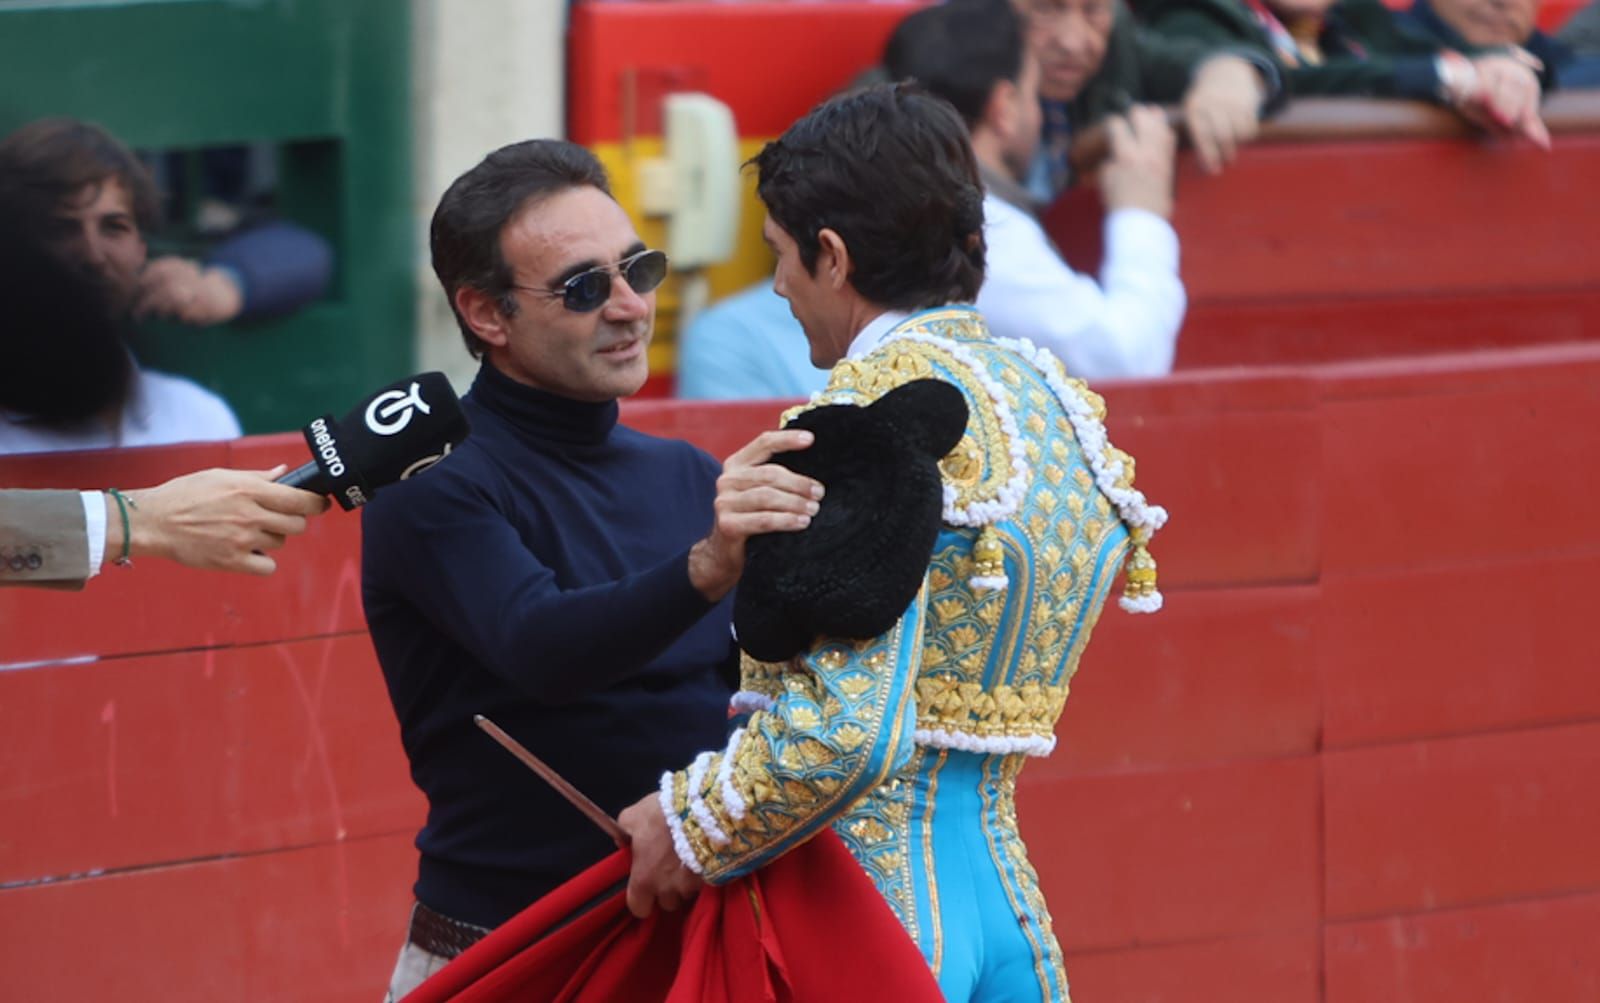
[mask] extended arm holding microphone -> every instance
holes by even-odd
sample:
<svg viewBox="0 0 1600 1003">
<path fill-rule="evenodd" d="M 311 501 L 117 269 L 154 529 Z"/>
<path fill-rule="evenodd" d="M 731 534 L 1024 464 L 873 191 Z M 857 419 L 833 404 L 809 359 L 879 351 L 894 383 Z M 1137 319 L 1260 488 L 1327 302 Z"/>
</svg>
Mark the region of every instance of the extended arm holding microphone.
<svg viewBox="0 0 1600 1003">
<path fill-rule="evenodd" d="M 426 469 L 466 438 L 468 426 L 452 387 L 441 373 L 425 373 L 390 385 L 369 396 L 339 423 L 327 415 L 311 422 L 305 433 L 315 460 L 294 471 L 207 470 L 180 477 L 154 488 L 123 493 L 128 519 L 107 495 L 105 560 L 146 555 L 164 557 L 195 568 L 270 574 L 277 565 L 267 553 L 283 546 L 287 536 L 304 532 L 307 518 L 328 508 L 324 495 L 333 495 L 347 511 L 364 503 L 380 488 Z"/>
<path fill-rule="evenodd" d="M 58 490 L 0 489 L 0 551 L 8 551 L 18 559 L 0 567 L 0 586 L 25 586 L 58 589 L 79 589 L 108 563 L 130 564 L 133 558 L 160 557 L 192 568 L 268 575 L 277 565 L 267 553 L 283 546 L 287 537 L 305 532 L 308 518 L 325 510 L 328 502 L 319 496 L 273 483 L 284 467 L 264 471 L 209 469 L 177 477 L 154 487 L 113 493 Z"/>
<path fill-rule="evenodd" d="M 1 579 L 0 584 L 77 588 L 103 565 L 146 556 L 165 558 L 192 568 L 268 575 L 277 565 L 269 553 L 283 546 L 287 537 L 305 532 L 307 517 L 326 511 L 325 495 L 334 495 L 347 510 L 365 503 L 377 489 L 425 470 L 465 439 L 469 429 L 458 400 L 442 373 L 426 373 L 393 384 L 368 397 L 340 423 L 327 415 L 312 422 L 305 432 L 315 460 L 289 473 L 283 466 L 267 471 L 209 469 L 178 477 L 156 487 L 101 495 L 64 492 L 4 492 L 0 512 L 7 520 L 0 542 L 20 540 L 32 547 L 34 564 Z M 71 560 L 48 566 L 38 544 L 58 538 L 70 541 Z"/>
<path fill-rule="evenodd" d="M 267 552 L 283 547 L 286 537 L 304 532 L 308 518 L 328 508 L 324 498 L 272 482 L 284 468 L 266 471 L 210 469 L 178 477 L 156 487 L 126 492 L 129 536 L 124 537 L 122 521 L 110 497 L 106 497 L 107 512 L 105 558 L 110 562 L 125 551 L 131 557 L 151 556 L 169 559 L 192 568 L 266 575 L 275 571 L 276 563 Z"/>
</svg>

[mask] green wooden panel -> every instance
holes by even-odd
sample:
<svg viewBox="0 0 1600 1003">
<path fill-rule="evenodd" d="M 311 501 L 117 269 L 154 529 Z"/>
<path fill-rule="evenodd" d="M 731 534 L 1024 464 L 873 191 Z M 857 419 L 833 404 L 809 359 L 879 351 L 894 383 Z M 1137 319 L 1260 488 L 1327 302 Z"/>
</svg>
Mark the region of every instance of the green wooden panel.
<svg viewBox="0 0 1600 1003">
<path fill-rule="evenodd" d="M 327 299 L 286 319 L 207 330 L 151 328 L 137 346 L 146 365 L 189 375 L 224 394 L 251 433 L 294 427 L 323 411 L 343 411 L 367 390 L 414 369 L 413 226 L 410 214 L 409 4 L 395 0 L 144 0 L 57 2 L 0 0 L 0 133 L 43 115 L 68 115 L 101 123 L 131 146 L 182 149 L 267 140 L 281 145 L 279 211 L 330 239 L 337 257 L 335 288 Z"/>
</svg>

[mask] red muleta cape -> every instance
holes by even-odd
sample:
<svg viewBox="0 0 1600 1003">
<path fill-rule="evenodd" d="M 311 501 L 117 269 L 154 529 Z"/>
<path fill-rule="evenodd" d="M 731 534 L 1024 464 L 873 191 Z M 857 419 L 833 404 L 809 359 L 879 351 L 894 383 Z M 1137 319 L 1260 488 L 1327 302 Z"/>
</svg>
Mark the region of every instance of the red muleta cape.
<svg viewBox="0 0 1600 1003">
<path fill-rule="evenodd" d="M 868 878 L 833 831 L 825 831 L 755 873 L 722 886 L 703 888 L 690 909 L 636 920 L 627 912 L 624 893 L 631 857 L 621 849 L 525 909 L 446 966 L 405 999 L 406 1003 L 529 1001 L 565 1003 L 649 1003 L 847 1003 L 871 1000 L 898 1003 L 941 1003 L 943 998 L 925 961 Z"/>
</svg>

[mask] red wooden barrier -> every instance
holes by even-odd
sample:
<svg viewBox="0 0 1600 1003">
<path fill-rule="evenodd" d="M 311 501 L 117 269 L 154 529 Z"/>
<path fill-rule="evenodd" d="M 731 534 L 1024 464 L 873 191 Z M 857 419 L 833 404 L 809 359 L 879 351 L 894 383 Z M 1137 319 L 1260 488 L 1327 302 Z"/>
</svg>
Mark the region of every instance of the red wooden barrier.
<svg viewBox="0 0 1600 1003">
<path fill-rule="evenodd" d="M 1599 648 L 1588 623 L 1600 537 L 1588 518 L 1600 489 L 1600 346 L 1572 346 L 1322 369 L 1189 373 L 1161 383 L 1108 385 L 1114 438 L 1140 458 L 1140 484 L 1174 513 L 1156 548 L 1170 607 L 1154 619 L 1106 612 L 1061 725 L 1061 752 L 1024 772 L 1020 810 L 1082 1003 L 1268 1000 L 1311 1003 L 1583 1000 L 1600 984 L 1600 874 L 1591 848 L 1600 840 L 1600 700 L 1591 679 Z M 397 949 L 415 857 L 409 842 L 421 816 L 356 602 L 357 519 L 336 511 L 283 553 L 280 574 L 265 581 L 183 571 L 153 561 L 105 572 L 81 594 L 0 591 L 0 999 L 359 1000 L 376 998 Z M 0 461 L 0 484 L 141 485 L 201 464 L 298 460 L 302 447 L 290 436 L 218 446 Z M 687 437 L 723 455 L 774 420 L 775 405 L 693 406 L 651 402 L 627 407 L 630 424 Z"/>
<path fill-rule="evenodd" d="M 1327 1003 L 1368 1003 L 1375 1000 L 1543 1000 L 1582 1001 L 1600 998 L 1600 976 L 1596 972 L 1595 945 L 1600 934 L 1600 895 L 1590 894 L 1481 908 L 1441 911 L 1348 923 L 1329 923 L 1325 946 Z"/>
<path fill-rule="evenodd" d="M 1573 91 L 1553 97 L 1545 107 L 1555 134 L 1553 151 L 1477 138 L 1449 113 L 1403 102 L 1306 100 L 1294 103 L 1219 177 L 1204 176 L 1188 157 L 1180 159 L 1174 224 L 1182 243 L 1182 272 L 1191 302 L 1176 355 L 1178 368 L 1318 362 L 1600 340 L 1600 259 L 1573 250 L 1588 246 L 1597 221 L 1589 180 L 1600 173 L 1600 94 Z M 1045 221 L 1069 262 L 1087 272 L 1100 267 L 1102 210 L 1094 188 L 1080 185 L 1053 206 Z M 1091 163 L 1104 145 L 1092 131 L 1074 152 Z"/>
</svg>

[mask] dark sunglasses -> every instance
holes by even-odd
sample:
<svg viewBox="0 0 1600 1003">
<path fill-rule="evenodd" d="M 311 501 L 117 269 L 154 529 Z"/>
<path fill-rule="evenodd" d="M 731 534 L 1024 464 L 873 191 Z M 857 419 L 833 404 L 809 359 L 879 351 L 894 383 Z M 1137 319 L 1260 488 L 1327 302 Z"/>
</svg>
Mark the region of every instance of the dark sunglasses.
<svg viewBox="0 0 1600 1003">
<path fill-rule="evenodd" d="M 562 299 L 565 309 L 579 313 L 591 312 L 603 306 L 611 296 L 613 276 L 620 274 L 634 292 L 641 295 L 650 293 L 662 283 L 668 271 L 668 259 L 663 251 L 648 249 L 629 256 L 612 265 L 597 266 L 570 277 L 559 288 L 551 289 L 513 285 L 516 289 Z"/>
</svg>

